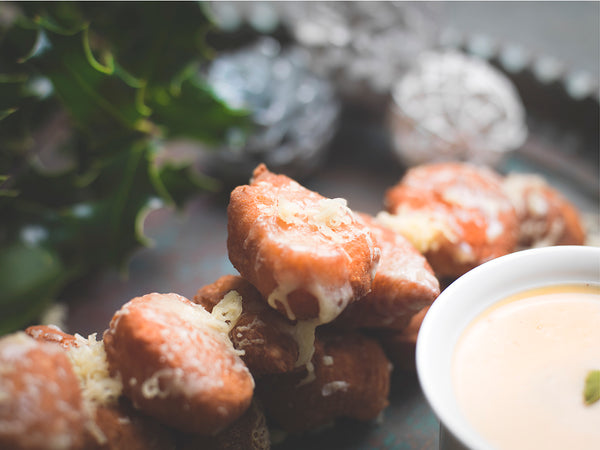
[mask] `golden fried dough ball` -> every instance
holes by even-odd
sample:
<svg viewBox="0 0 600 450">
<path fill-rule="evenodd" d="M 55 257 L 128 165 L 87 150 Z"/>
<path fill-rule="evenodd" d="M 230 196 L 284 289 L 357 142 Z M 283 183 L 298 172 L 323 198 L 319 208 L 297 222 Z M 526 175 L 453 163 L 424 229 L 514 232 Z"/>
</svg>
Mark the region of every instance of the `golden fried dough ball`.
<svg viewBox="0 0 600 450">
<path fill-rule="evenodd" d="M 97 367 L 104 365 L 105 355 L 102 351 L 102 342 L 96 342 L 94 334 L 87 339 L 66 333 L 54 326 L 30 326 L 24 331 L 37 340 L 61 346 L 65 349 L 83 390 L 84 401 L 88 401 L 87 409 L 93 419 L 93 423 L 88 422 L 85 448 L 103 450 L 150 450 L 175 449 L 174 433 L 154 419 L 143 415 L 139 411 L 135 410 L 127 399 L 120 397 L 121 385 L 119 380 L 105 380 L 108 376 L 108 367 Z"/>
<path fill-rule="evenodd" d="M 235 348 L 244 352 L 240 356 L 255 377 L 266 374 L 290 372 L 295 368 L 299 357 L 299 346 L 292 332 L 294 324 L 276 311 L 269 307 L 254 286 L 240 276 L 226 275 L 221 277 L 216 281 L 199 289 L 192 301 L 203 306 L 207 311 L 212 312 L 214 307 L 230 292 L 235 291 L 242 297 L 242 312 L 238 320 L 229 333 L 230 338 Z"/>
<path fill-rule="evenodd" d="M 77 378 L 64 351 L 57 345 L 37 341 L 22 332 L 0 338 L 0 449 L 74 449 L 83 448 L 88 417 L 84 405 Z"/>
<path fill-rule="evenodd" d="M 291 320 L 316 319 L 321 323 L 331 322 L 350 303 L 362 297 L 369 291 L 380 254 L 369 231 L 350 210 L 343 199 L 329 199 L 305 188 L 287 176 L 273 174 L 263 165 L 259 165 L 255 170 L 250 184 L 237 187 L 231 194 L 228 210 L 228 235 L 227 246 L 230 260 L 241 275 L 257 288 L 272 307 L 278 310 Z"/>
<path fill-rule="evenodd" d="M 254 381 L 248 370 L 233 348 L 227 336 L 229 329 L 226 323 L 213 316 L 203 308 L 176 294 L 163 294 L 154 293 L 135 298 L 127 303 L 114 315 L 109 328 L 103 336 L 109 364 L 112 371 L 119 374 L 123 382 L 123 391 L 140 410 L 166 424 L 183 431 L 205 434 L 215 434 L 240 417 L 250 404 L 253 395 Z"/>
<path fill-rule="evenodd" d="M 355 332 L 333 332 L 321 331 L 317 333 L 316 349 L 313 359 L 314 373 L 307 373 L 305 369 L 299 370 L 289 374 L 272 375 L 264 377 L 257 381 L 257 393 L 264 406 L 267 415 L 285 431 L 291 433 L 303 432 L 329 424 L 342 417 L 365 421 L 374 420 L 387 407 L 390 384 L 390 374 L 391 366 L 379 344 L 373 339 Z"/>
<path fill-rule="evenodd" d="M 510 174 L 503 180 L 503 187 L 515 208 L 519 219 L 519 246 L 523 248 L 538 247 L 556 245 L 583 245 L 586 237 L 580 216 L 575 206 L 541 176 L 532 174 Z"/>
<path fill-rule="evenodd" d="M 412 317 L 407 327 L 400 331 L 383 331 L 377 335 L 377 337 L 390 361 L 395 369 L 411 370 L 415 370 L 416 366 L 415 355 L 416 357 L 416 344 L 419 331 L 424 318 L 429 309 L 428 305 Z"/>
<path fill-rule="evenodd" d="M 137 410 L 124 398 L 118 404 L 109 406 L 99 405 L 95 411 L 95 422 L 101 433 L 100 439 L 96 437 L 95 444 L 88 447 L 100 450 L 173 450 L 177 449 L 176 440 L 176 433 L 154 419 L 144 415 Z"/>
<path fill-rule="evenodd" d="M 440 293 L 439 283 L 426 259 L 419 253 L 409 241 L 400 234 L 378 223 L 370 216 L 366 214 L 360 214 L 361 219 L 368 226 L 381 250 L 381 259 L 373 283 L 371 292 L 358 301 L 350 304 L 334 322 L 336 325 L 348 328 L 370 328 L 403 329 L 410 321 L 412 316 L 424 307 L 431 304 Z"/>
<path fill-rule="evenodd" d="M 195 450 L 199 449 L 206 450 L 269 450 L 271 446 L 270 440 L 270 436 L 263 410 L 256 400 L 255 400 L 244 414 L 230 426 L 214 436 L 183 435 L 178 446 L 178 450 Z"/>
<path fill-rule="evenodd" d="M 380 222 L 396 230 L 408 238 L 427 259 L 438 277 L 456 278 L 481 263 L 511 252 L 515 249 L 518 233 L 518 220 L 514 207 L 504 192 L 500 175 L 485 167 L 453 162 L 418 166 L 408 170 L 399 183 L 387 191 L 385 197 L 386 212 L 380 213 L 377 217 Z"/>
</svg>

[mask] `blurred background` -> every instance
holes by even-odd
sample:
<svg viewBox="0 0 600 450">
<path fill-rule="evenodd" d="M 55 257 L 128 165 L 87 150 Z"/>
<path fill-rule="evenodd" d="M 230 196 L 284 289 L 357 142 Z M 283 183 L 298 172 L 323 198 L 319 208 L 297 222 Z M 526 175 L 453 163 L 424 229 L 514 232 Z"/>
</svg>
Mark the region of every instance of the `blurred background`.
<svg viewBox="0 0 600 450">
<path fill-rule="evenodd" d="M 596 2 L 456 2 L 437 5 L 443 9 L 446 25 L 456 30 L 461 30 L 468 35 L 484 35 L 500 44 L 521 45 L 525 50 L 544 57 L 555 58 L 574 71 L 586 71 L 597 80 L 600 69 L 597 59 L 600 52 L 599 43 L 599 10 Z"/>
<path fill-rule="evenodd" d="M 226 255 L 226 206 L 231 188 L 248 180 L 255 165 L 265 161 L 271 170 L 287 174 L 326 196 L 347 198 L 350 208 L 375 214 L 383 208 L 383 194 L 411 165 L 438 160 L 461 160 L 489 164 L 500 172 L 534 172 L 543 175 L 581 209 L 593 243 L 599 227 L 599 138 L 600 2 L 54 2 L 0 2 L 0 334 L 39 322 L 55 323 L 84 335 L 105 330 L 114 311 L 133 297 L 154 291 L 193 296 L 198 288 L 234 271 Z M 393 395 L 402 399 L 398 408 L 389 410 L 395 427 L 383 445 L 382 431 L 368 444 L 380 448 L 432 448 L 437 441 L 437 423 L 421 397 L 414 377 Z"/>
</svg>

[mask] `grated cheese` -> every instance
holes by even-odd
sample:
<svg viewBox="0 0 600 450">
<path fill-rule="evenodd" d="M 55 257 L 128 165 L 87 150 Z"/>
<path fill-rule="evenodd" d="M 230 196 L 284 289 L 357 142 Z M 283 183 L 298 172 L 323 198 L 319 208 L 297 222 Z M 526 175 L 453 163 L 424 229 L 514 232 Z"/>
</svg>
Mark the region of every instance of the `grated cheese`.
<svg viewBox="0 0 600 450">
<path fill-rule="evenodd" d="M 144 315 L 147 319 L 158 323 L 162 323 L 164 314 L 174 314 L 198 329 L 209 329 L 216 332 L 216 336 L 220 336 L 225 342 L 233 347 L 228 335 L 229 331 L 235 326 L 242 312 L 242 299 L 237 291 L 229 291 L 221 301 L 214 306 L 212 313 L 209 313 L 204 307 L 193 303 L 178 294 L 166 294 L 158 295 L 153 298 L 153 307 L 144 310 Z"/>
<path fill-rule="evenodd" d="M 332 381 L 322 386 L 321 393 L 323 397 L 329 396 L 339 391 L 346 392 L 350 385 L 347 381 Z"/>
<path fill-rule="evenodd" d="M 395 214 L 384 212 L 377 213 L 376 220 L 383 225 L 403 235 L 422 254 L 432 251 L 438 250 L 440 245 L 440 238 L 443 237 L 450 242 L 456 242 L 458 237 L 444 220 L 437 218 L 433 215 L 428 213 L 413 211 L 408 212 L 402 212 Z"/>
<path fill-rule="evenodd" d="M 443 193 L 443 198 L 446 202 L 463 207 L 477 210 L 484 215 L 488 225 L 486 230 L 487 238 L 491 241 L 499 237 L 504 232 L 504 227 L 500 219 L 500 215 L 513 207 L 508 198 L 493 195 L 484 191 L 479 191 L 461 186 L 457 186 L 446 189 Z"/>
<path fill-rule="evenodd" d="M 85 408 L 90 418 L 86 423 L 86 427 L 91 436 L 102 446 L 107 442 L 107 438 L 93 419 L 95 408 L 99 405 L 106 405 L 115 404 L 122 392 L 123 387 L 120 378 L 110 376 L 103 340 L 96 340 L 96 333 L 92 333 L 87 339 L 75 333 L 75 345 L 68 347 L 66 353 L 71 363 L 73 370 L 79 381 Z"/>
<path fill-rule="evenodd" d="M 312 202 L 309 204 L 291 201 L 280 194 L 277 200 L 277 213 L 279 218 L 286 223 L 290 225 L 298 225 L 306 223 L 314 227 L 323 235 L 332 239 L 336 238 L 335 230 L 343 225 L 351 225 L 353 222 L 353 214 L 347 205 L 347 201 L 342 198 L 333 198 L 335 199 L 324 198 L 316 202 Z"/>
<path fill-rule="evenodd" d="M 171 393 L 171 389 L 183 376 L 182 370 L 180 369 L 165 368 L 157 371 L 144 381 L 141 386 L 141 392 L 144 397 L 149 399 L 152 398 L 167 398 Z M 163 375 L 165 379 L 170 381 L 166 388 L 161 388 L 160 380 Z"/>
<path fill-rule="evenodd" d="M 120 379 L 115 377 L 110 376 L 104 345 L 102 340 L 96 341 L 96 333 L 92 333 L 87 339 L 78 334 L 75 334 L 76 341 L 75 345 L 67 349 L 67 355 L 78 378 L 81 386 L 83 396 L 86 401 L 98 404 L 111 404 L 116 402 L 122 391 L 122 383 Z"/>
<path fill-rule="evenodd" d="M 334 361 L 333 357 L 328 355 L 324 355 L 322 358 L 322 362 L 324 366 L 330 366 L 334 364 Z"/>
</svg>

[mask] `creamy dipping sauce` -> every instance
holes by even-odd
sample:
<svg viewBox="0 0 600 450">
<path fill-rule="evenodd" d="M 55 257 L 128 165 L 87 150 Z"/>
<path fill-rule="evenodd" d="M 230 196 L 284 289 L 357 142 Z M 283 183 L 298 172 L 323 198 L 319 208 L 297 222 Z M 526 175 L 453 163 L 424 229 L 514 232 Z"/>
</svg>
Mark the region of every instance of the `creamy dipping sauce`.
<svg viewBox="0 0 600 450">
<path fill-rule="evenodd" d="M 467 419 L 496 449 L 600 449 L 600 401 L 590 405 L 584 403 L 583 392 L 588 371 L 600 369 L 600 286 L 562 285 L 530 290 L 503 300 L 491 307 L 473 321 L 461 335 L 453 356 L 452 375 L 453 386 L 460 407 Z"/>
</svg>

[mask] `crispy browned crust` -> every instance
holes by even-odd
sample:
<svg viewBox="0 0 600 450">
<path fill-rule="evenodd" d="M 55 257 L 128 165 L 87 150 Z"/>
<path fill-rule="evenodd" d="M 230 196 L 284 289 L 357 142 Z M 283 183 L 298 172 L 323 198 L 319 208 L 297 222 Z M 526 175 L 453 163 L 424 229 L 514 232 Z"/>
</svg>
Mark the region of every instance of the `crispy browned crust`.
<svg viewBox="0 0 600 450">
<path fill-rule="evenodd" d="M 438 234 L 424 253 L 438 277 L 457 277 L 484 262 L 514 251 L 517 243 L 518 222 L 515 210 L 502 188 L 502 180 L 500 175 L 488 168 L 465 163 L 437 163 L 415 167 L 407 171 L 399 183 L 388 190 L 385 195 L 385 205 L 388 212 L 402 217 L 415 213 L 428 216 L 444 223 L 451 235 Z"/>
<path fill-rule="evenodd" d="M 57 345 L 37 341 L 21 332 L 0 339 L 0 394 L 0 448 L 13 449 L 83 448 L 85 440 L 85 426 L 88 419 L 84 407 L 78 380 L 64 351 Z"/>
<path fill-rule="evenodd" d="M 176 433 L 154 419 L 144 415 L 133 407 L 127 399 L 123 398 L 118 404 L 109 406 L 98 405 L 95 412 L 95 421 L 106 440 L 100 444 L 96 442 L 92 447 L 90 443 L 90 448 L 101 450 L 172 450 L 176 449 Z"/>
<path fill-rule="evenodd" d="M 581 245 L 585 244 L 586 234 L 578 210 L 567 198 L 540 176 L 532 174 L 510 174 L 504 179 L 503 186 L 517 212 L 519 223 L 519 247 L 524 248 L 557 245 Z"/>
<path fill-rule="evenodd" d="M 286 431 L 292 433 L 302 432 L 327 425 L 342 417 L 365 421 L 374 420 L 387 407 L 390 384 L 390 363 L 377 341 L 355 332 L 338 332 L 332 333 L 321 331 L 318 335 L 313 359 L 315 379 L 307 382 L 305 369 L 289 374 L 267 376 L 257 381 L 257 393 L 264 405 L 267 416 Z"/>
<path fill-rule="evenodd" d="M 201 308 L 184 298 L 173 294 L 148 294 L 127 302 L 114 316 L 104 338 L 106 352 L 111 371 L 120 374 L 123 381 L 123 392 L 140 410 L 166 424 L 183 431 L 213 435 L 236 420 L 248 407 L 252 398 L 254 383 L 249 371 L 225 340 L 200 324 L 194 322 L 195 308 Z M 157 308 L 158 302 L 166 302 L 168 310 Z M 169 311 L 171 307 L 182 308 L 181 314 Z"/>
<path fill-rule="evenodd" d="M 270 450 L 270 436 L 263 410 L 259 403 L 255 400 L 244 414 L 230 426 L 214 436 L 201 436 L 189 434 L 181 435 L 178 444 L 178 450 L 266 450 Z"/>
<path fill-rule="evenodd" d="M 406 327 L 413 315 L 426 306 L 431 304 L 440 293 L 439 283 L 426 259 L 414 247 L 409 241 L 400 234 L 379 224 L 370 216 L 365 213 L 359 216 L 372 232 L 381 250 L 381 259 L 372 286 L 371 292 L 358 301 L 350 304 L 340 316 L 332 323 L 338 326 L 351 329 L 362 328 L 393 329 L 400 330 Z"/>
<path fill-rule="evenodd" d="M 231 340 L 235 348 L 244 352 L 241 357 L 254 377 L 268 374 L 289 372 L 293 370 L 299 354 L 298 344 L 288 332 L 293 323 L 267 305 L 260 293 L 247 281 L 239 276 L 227 275 L 221 277 L 213 283 L 200 288 L 194 297 L 193 301 L 204 306 L 209 312 L 229 291 L 236 291 L 242 296 L 242 314 L 229 334 Z"/>
<path fill-rule="evenodd" d="M 377 337 L 394 368 L 403 370 L 414 371 L 416 368 L 415 358 L 416 354 L 416 343 L 420 327 L 427 312 L 430 307 L 425 307 L 412 317 L 406 328 L 400 331 L 383 331 L 377 334 Z"/>
<path fill-rule="evenodd" d="M 36 326 L 31 326 L 25 329 L 26 333 L 38 341 L 55 343 L 66 349 L 76 345 L 76 340 L 75 336 L 61 331 L 58 327 L 43 325 L 34 325 Z"/>
<path fill-rule="evenodd" d="M 304 209 L 316 205 L 325 198 L 301 186 L 287 176 L 270 173 L 264 165 L 260 165 L 254 172 L 250 185 L 239 186 L 232 191 L 228 208 L 228 234 L 227 247 L 230 260 L 239 273 L 259 290 L 264 298 L 268 298 L 278 288 L 286 288 L 285 284 L 292 286 L 287 293 L 289 310 L 280 302 L 274 302 L 277 309 L 291 319 L 311 319 L 319 317 L 322 312 L 315 292 L 320 288 L 329 290 L 328 300 L 336 305 L 352 302 L 365 295 L 370 289 L 374 270 L 379 259 L 379 250 L 374 248 L 371 237 L 357 220 L 337 226 L 335 232 L 340 241 L 335 243 L 320 233 L 317 228 L 306 222 L 291 225 L 282 220 L 277 214 L 280 196 Z"/>
</svg>

